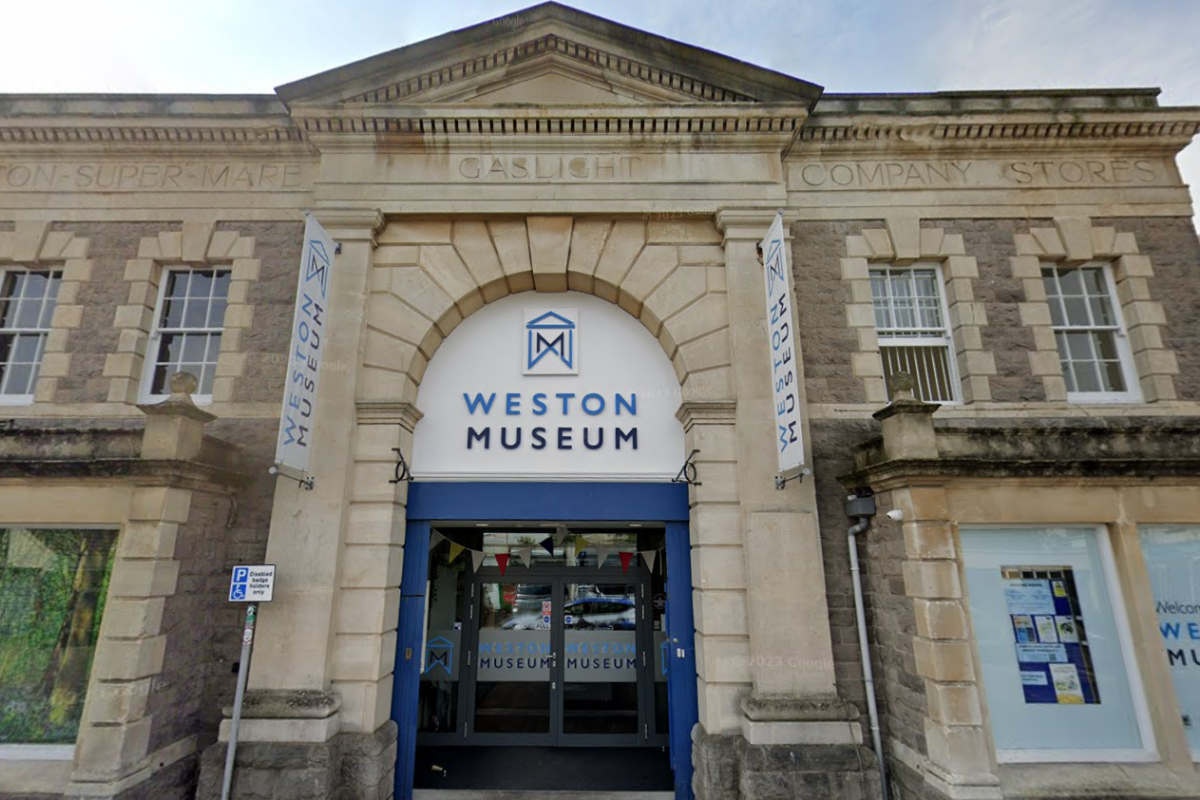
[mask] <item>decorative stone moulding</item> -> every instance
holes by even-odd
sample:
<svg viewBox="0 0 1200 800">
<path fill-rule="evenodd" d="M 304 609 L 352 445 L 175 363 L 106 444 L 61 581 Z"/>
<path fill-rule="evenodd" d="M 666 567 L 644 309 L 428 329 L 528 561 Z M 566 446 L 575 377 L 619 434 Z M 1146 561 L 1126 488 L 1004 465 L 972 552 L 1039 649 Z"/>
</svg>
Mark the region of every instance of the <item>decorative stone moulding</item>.
<svg viewBox="0 0 1200 800">
<path fill-rule="evenodd" d="M 1010 258 L 1013 277 L 1022 282 L 1027 302 L 1019 304 L 1021 322 L 1033 331 L 1036 350 L 1029 353 L 1033 373 L 1042 379 L 1048 401 L 1066 401 L 1067 394 L 1041 273 L 1043 264 L 1079 265 L 1093 261 L 1110 264 L 1144 403 L 1177 399 L 1174 376 L 1179 372 L 1175 351 L 1166 348 L 1163 337 L 1165 314 L 1161 303 L 1151 300 L 1150 281 L 1154 274 L 1151 258 L 1139 253 L 1134 234 L 1109 227 L 1094 227 L 1089 218 L 1055 218 L 1053 228 L 1033 228 L 1029 233 L 1015 235 L 1018 256 Z"/>
<path fill-rule="evenodd" d="M 60 378 L 70 374 L 71 358 L 67 344 L 70 331 L 81 325 L 84 306 L 78 303 L 79 287 L 91 278 L 92 261 L 87 258 L 90 239 L 79 237 L 68 231 L 50 231 L 50 221 L 17 221 L 12 231 L 0 232 L 0 269 L 10 265 L 34 269 L 62 269 L 62 278 L 40 369 L 34 391 L 34 402 L 53 402 Z"/>
<path fill-rule="evenodd" d="M 850 286 L 852 300 L 846 307 L 848 324 L 858 332 L 859 350 L 851 357 L 854 375 L 862 379 L 868 402 L 883 403 L 888 402 L 874 319 L 869 274 L 872 265 L 906 265 L 918 262 L 930 262 L 940 264 L 963 403 L 991 400 L 990 376 L 997 373 L 994 355 L 983 347 L 980 329 L 988 324 L 985 305 L 974 300 L 973 281 L 979 276 L 976 258 L 967 255 L 961 234 L 947 234 L 942 228 L 922 228 L 916 217 L 888 218 L 883 229 L 865 229 L 860 235 L 846 237 L 847 257 L 841 260 L 842 277 Z"/>
<path fill-rule="evenodd" d="M 109 379 L 108 402 L 131 404 L 137 403 L 146 358 L 154 357 L 147 349 L 163 270 L 175 266 L 202 268 L 228 267 L 232 270 L 230 287 L 212 395 L 213 402 L 227 402 L 232 399 L 234 380 L 243 374 L 246 356 L 241 350 L 241 335 L 252 324 L 254 307 L 247 302 L 249 284 L 258 279 L 260 262 L 254 258 L 255 240 L 232 231 L 217 231 L 212 220 L 184 221 L 181 231 L 165 231 L 141 240 L 137 257 L 126 262 L 124 279 L 129 285 L 127 303 L 117 307 L 113 325 L 120 332 L 117 352 L 107 355 L 103 375 Z"/>
</svg>

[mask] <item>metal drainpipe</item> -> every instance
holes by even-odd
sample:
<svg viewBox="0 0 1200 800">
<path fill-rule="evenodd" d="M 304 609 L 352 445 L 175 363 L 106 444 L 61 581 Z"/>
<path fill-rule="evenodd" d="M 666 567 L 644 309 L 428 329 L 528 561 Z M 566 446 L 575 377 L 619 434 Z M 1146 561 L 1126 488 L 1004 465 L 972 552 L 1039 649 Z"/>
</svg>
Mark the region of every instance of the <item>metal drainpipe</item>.
<svg viewBox="0 0 1200 800">
<path fill-rule="evenodd" d="M 848 545 L 854 597 L 859 644 L 861 653 L 862 669 L 868 706 L 869 722 L 874 749 L 877 757 L 881 786 L 881 800 L 888 800 L 889 792 L 885 759 L 882 747 L 881 736 L 874 684 L 873 669 L 870 655 L 864 607 L 864 600 L 857 549 L 857 536 L 867 530 L 871 523 L 871 516 L 859 516 L 856 524 L 848 529 Z"/>
</svg>

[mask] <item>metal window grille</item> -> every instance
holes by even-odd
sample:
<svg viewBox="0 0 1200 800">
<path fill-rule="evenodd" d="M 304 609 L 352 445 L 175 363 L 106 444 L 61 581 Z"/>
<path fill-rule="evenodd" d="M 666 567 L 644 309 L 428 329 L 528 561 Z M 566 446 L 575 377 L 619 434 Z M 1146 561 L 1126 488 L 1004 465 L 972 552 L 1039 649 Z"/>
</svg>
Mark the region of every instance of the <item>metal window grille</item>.
<svg viewBox="0 0 1200 800">
<path fill-rule="evenodd" d="M 1043 267 L 1042 274 L 1062 369 L 1068 392 L 1089 393 L 1121 393 L 1129 391 L 1121 351 L 1121 341 L 1124 335 L 1112 298 L 1108 279 L 1103 266 L 1086 266 L 1078 268 Z"/>
<path fill-rule="evenodd" d="M 957 402 L 957 378 L 952 357 L 940 276 L 935 268 L 920 268 L 880 268 L 871 270 L 870 277 L 873 307 L 885 380 L 890 397 L 894 389 L 895 376 L 903 373 L 913 376 L 916 396 L 925 402 Z"/>
<path fill-rule="evenodd" d="M 10 399 L 31 399 L 42 360 L 61 281 L 61 271 L 36 271 L 21 269 L 11 269 L 0 272 L 0 397 Z"/>
<path fill-rule="evenodd" d="M 211 395 L 219 351 L 230 280 L 230 270 L 172 270 L 165 275 L 163 292 L 148 352 L 156 353 L 150 377 L 150 395 L 167 395 L 170 377 L 177 372 L 188 372 L 196 376 L 198 383 L 197 395 Z"/>
</svg>

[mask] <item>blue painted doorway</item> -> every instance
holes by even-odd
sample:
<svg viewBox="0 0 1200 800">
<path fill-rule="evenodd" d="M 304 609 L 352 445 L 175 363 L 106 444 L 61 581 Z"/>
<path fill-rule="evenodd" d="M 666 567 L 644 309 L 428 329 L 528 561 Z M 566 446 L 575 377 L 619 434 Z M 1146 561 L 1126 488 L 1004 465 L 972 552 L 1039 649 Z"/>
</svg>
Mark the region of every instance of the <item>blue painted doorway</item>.
<svg viewBox="0 0 1200 800">
<path fill-rule="evenodd" d="M 418 712 L 422 666 L 450 671 L 449 659 L 468 665 L 471 652 L 462 646 L 455 652 L 446 640 L 425 641 L 430 597 L 429 555 L 432 532 L 451 526 L 477 527 L 528 524 L 625 525 L 638 530 L 646 527 L 661 531 L 668 570 L 662 609 L 661 669 L 666 675 L 668 725 L 662 743 L 668 746 L 676 799 L 692 800 L 691 731 L 698 718 L 687 491 L 686 485 L 657 483 L 501 483 L 415 482 L 409 486 L 408 512 L 399 617 L 392 715 L 399 729 L 395 792 L 396 800 L 411 800 L 417 752 Z M 561 625 L 562 609 L 556 607 L 554 620 Z M 518 605 L 529 598 L 517 598 Z"/>
</svg>

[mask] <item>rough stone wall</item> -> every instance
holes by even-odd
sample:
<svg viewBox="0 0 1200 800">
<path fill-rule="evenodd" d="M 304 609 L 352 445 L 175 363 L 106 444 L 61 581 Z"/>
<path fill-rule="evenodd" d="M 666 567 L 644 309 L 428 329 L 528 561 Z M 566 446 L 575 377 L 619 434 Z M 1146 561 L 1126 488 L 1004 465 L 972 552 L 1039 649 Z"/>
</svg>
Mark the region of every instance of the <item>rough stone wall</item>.
<svg viewBox="0 0 1200 800">
<path fill-rule="evenodd" d="M 859 537 L 859 559 L 884 743 L 893 736 L 919 752 L 925 752 L 923 725 L 926 703 L 923 683 L 917 672 L 911 643 L 916 624 L 911 600 L 906 595 L 901 571 L 906 552 L 900 527 L 878 514 L 869 532 Z M 869 723 L 858 642 L 847 537 L 850 522 L 844 511 L 845 490 L 836 477 L 853 470 L 852 446 L 879 432 L 876 424 L 869 420 L 813 420 L 810 424 L 814 468 L 835 667 L 835 675 L 840 695 L 858 707 L 864 736 L 869 741 Z"/>
<path fill-rule="evenodd" d="M 255 257 L 260 263 L 258 279 L 250 285 L 247 302 L 254 307 L 253 327 L 243 333 L 239 350 L 246 354 L 245 371 L 234 387 L 233 402 L 281 403 L 294 308 L 298 266 L 303 242 L 303 223 L 231 223 L 218 226 L 217 230 L 228 230 L 255 239 Z"/>
<path fill-rule="evenodd" d="M 114 327 L 114 316 L 118 307 L 128 301 L 129 285 L 124 279 L 126 260 L 136 258 L 142 237 L 183 229 L 179 223 L 162 223 L 121 222 L 117 223 L 56 223 L 51 229 L 70 232 L 77 236 L 90 239 L 88 257 L 92 264 L 91 278 L 80 286 L 77 303 L 84 307 L 80 327 L 71 331 L 67 345 L 71 358 L 70 373 L 59 379 L 54 399 L 56 404 L 102 403 L 107 401 L 110 381 L 103 373 L 107 355 L 117 352 L 119 333 Z"/>
<path fill-rule="evenodd" d="M 848 324 L 845 306 L 851 301 L 849 284 L 842 280 L 840 259 L 846 257 L 846 236 L 859 234 L 864 227 L 882 227 L 883 222 L 799 222 L 791 225 L 793 278 L 795 286 L 797 316 L 804 366 L 806 395 L 809 404 L 864 403 L 866 398 L 862 380 L 854 375 L 851 366 L 851 355 L 860 349 L 857 334 Z"/>
<path fill-rule="evenodd" d="M 983 349 L 994 354 L 997 372 L 989 378 L 994 402 L 1045 402 L 1046 398 L 1042 379 L 1033 375 L 1028 354 L 1036 349 L 1032 331 L 1021 323 L 1018 305 L 1026 300 L 1021 282 L 1013 277 L 1010 258 L 1016 256 L 1015 234 L 1029 232 L 1030 227 L 1054 227 L 1051 220 L 1023 220 L 993 219 L 989 220 L 921 220 L 922 228 L 941 228 L 948 234 L 962 234 L 967 255 L 976 258 L 979 275 L 972 283 L 975 300 L 985 305 L 988 324 L 981 329 Z"/>
<path fill-rule="evenodd" d="M 1200 315 L 1196 310 L 1200 302 L 1200 242 L 1195 225 L 1190 218 L 1118 218 L 1093 220 L 1093 226 L 1109 226 L 1120 232 L 1130 232 L 1135 235 L 1139 251 L 1151 259 L 1155 275 L 1148 279 L 1150 299 L 1162 303 L 1167 323 L 1162 331 L 1165 346 L 1176 354 L 1180 372 L 1175 378 L 1178 400 L 1200 401 Z"/>
</svg>

